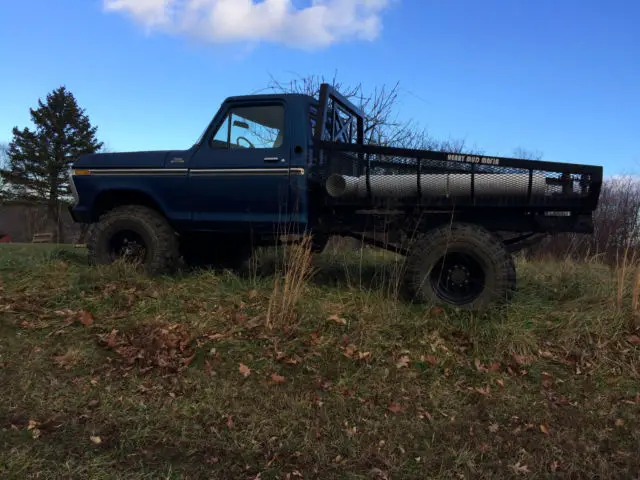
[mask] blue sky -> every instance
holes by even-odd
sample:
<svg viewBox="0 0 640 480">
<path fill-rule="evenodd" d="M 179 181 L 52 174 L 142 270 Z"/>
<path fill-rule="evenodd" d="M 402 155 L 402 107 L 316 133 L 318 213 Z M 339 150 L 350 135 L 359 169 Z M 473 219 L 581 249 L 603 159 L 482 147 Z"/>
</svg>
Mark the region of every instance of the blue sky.
<svg viewBox="0 0 640 480">
<path fill-rule="evenodd" d="M 605 165 L 605 174 L 639 173 L 640 162 L 640 3 L 634 1 L 554 0 L 323 0 L 311 10 L 311 0 L 266 0 L 258 11 L 250 0 L 198 0 L 200 7 L 191 11 L 161 10 L 162 0 L 1 0 L 0 29 L 0 141 L 10 141 L 12 126 L 29 126 L 28 109 L 58 85 L 66 84 L 98 127 L 99 138 L 115 151 L 180 148 L 191 145 L 226 96 L 256 92 L 266 86 L 271 75 L 284 81 L 296 75 L 334 75 L 347 84 L 361 82 L 368 88 L 399 81 L 402 91 L 398 113 L 405 119 L 413 118 L 438 138 L 463 138 L 488 154 L 509 156 L 518 147 L 541 152 L 545 160 Z"/>
</svg>

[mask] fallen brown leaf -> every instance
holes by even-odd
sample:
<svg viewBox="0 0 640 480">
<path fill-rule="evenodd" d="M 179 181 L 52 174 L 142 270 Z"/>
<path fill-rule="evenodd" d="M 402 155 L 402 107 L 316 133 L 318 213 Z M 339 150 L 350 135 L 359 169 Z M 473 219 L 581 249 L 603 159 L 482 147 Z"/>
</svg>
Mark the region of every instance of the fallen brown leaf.
<svg viewBox="0 0 640 480">
<path fill-rule="evenodd" d="M 541 424 L 539 428 L 540 428 L 541 432 L 545 434 L 546 435 L 550 435 L 548 428 L 545 424 Z"/>
<path fill-rule="evenodd" d="M 434 420 L 433 419 L 432 415 L 428 412 L 421 409 L 420 408 L 421 412 L 418 416 L 420 419 L 424 419 L 425 418 L 430 421 Z"/>
<path fill-rule="evenodd" d="M 490 394 L 490 387 L 487 386 L 486 388 L 476 387 L 474 390 L 478 393 L 484 396 L 489 396 Z"/>
<path fill-rule="evenodd" d="M 40 437 L 41 431 L 37 428 L 40 424 L 41 423 L 34 420 L 29 420 L 27 428 L 28 431 L 31 431 L 32 439 L 36 439 Z"/>
<path fill-rule="evenodd" d="M 212 376 L 213 374 L 213 367 L 210 361 L 209 360 L 205 360 L 204 364 L 204 368 L 205 372 L 208 376 Z"/>
<path fill-rule="evenodd" d="M 336 323 L 344 325 L 346 324 L 346 320 L 345 319 L 338 316 L 338 315 L 335 314 L 328 317 L 328 321 L 332 321 Z"/>
<path fill-rule="evenodd" d="M 632 335 L 628 337 L 627 341 L 633 345 L 640 345 L 640 336 L 636 335 Z"/>
<path fill-rule="evenodd" d="M 244 377 L 248 377 L 251 373 L 251 372 L 250 368 L 242 363 L 240 363 L 239 366 L 239 373 L 243 375 Z"/>
<path fill-rule="evenodd" d="M 67 370 L 71 369 L 71 368 L 79 363 L 80 355 L 79 351 L 74 349 L 70 349 L 65 353 L 54 357 L 53 359 L 55 364 Z"/>
<path fill-rule="evenodd" d="M 527 465 L 523 465 L 519 463 L 521 462 L 517 462 L 516 464 L 512 466 L 513 470 L 517 473 L 531 473 Z"/>
<path fill-rule="evenodd" d="M 271 376 L 271 380 L 275 383 L 285 383 L 286 381 L 285 377 L 282 376 L 275 373 L 272 373 Z"/>
<path fill-rule="evenodd" d="M 430 355 L 426 355 L 421 357 L 421 360 L 428 363 L 433 366 L 434 366 L 438 365 L 439 361 L 435 356 Z"/>
<path fill-rule="evenodd" d="M 226 337 L 226 335 L 219 333 L 217 333 L 215 334 L 206 335 L 208 339 L 214 341 L 219 340 Z"/>
<path fill-rule="evenodd" d="M 494 362 L 487 368 L 488 372 L 495 372 L 501 369 L 501 363 L 499 362 Z"/>
<path fill-rule="evenodd" d="M 92 325 L 94 320 L 92 314 L 86 310 L 82 310 L 80 313 L 80 321 L 84 326 L 88 326 Z"/>
<path fill-rule="evenodd" d="M 504 381 L 501 379 L 496 379 L 496 383 L 502 388 L 504 388 Z"/>
<path fill-rule="evenodd" d="M 388 410 L 393 413 L 397 413 L 401 411 L 402 411 L 403 407 L 398 403 L 394 403 L 396 402 L 392 403 L 388 406 Z"/>
<path fill-rule="evenodd" d="M 358 352 L 358 359 L 361 360 L 366 360 L 372 357 L 372 353 L 367 351 L 368 352 Z"/>
<path fill-rule="evenodd" d="M 623 426 L 625 422 L 624 421 L 624 420 L 619 418 L 615 420 L 615 424 L 618 428 L 619 427 Z"/>
<path fill-rule="evenodd" d="M 356 349 L 355 345 L 351 344 L 349 345 L 347 345 L 343 350 L 344 355 L 348 358 L 353 358 L 356 351 Z"/>
<path fill-rule="evenodd" d="M 475 366 L 477 371 L 484 373 L 487 372 L 487 369 L 481 362 L 477 357 L 474 362 Z"/>
<path fill-rule="evenodd" d="M 401 368 L 408 367 L 410 360 L 409 356 L 408 355 L 404 355 L 400 357 L 396 363 L 396 367 L 398 368 Z"/>
<path fill-rule="evenodd" d="M 106 343 L 108 348 L 113 348 L 117 343 L 117 338 L 118 330 L 114 329 L 110 332 L 110 333 L 106 338 Z"/>
<path fill-rule="evenodd" d="M 189 357 L 183 359 L 183 364 L 186 366 L 190 365 L 194 359 L 196 355 L 195 353 Z"/>
<path fill-rule="evenodd" d="M 513 352 L 512 357 L 516 363 L 516 364 L 521 366 L 524 365 L 528 365 L 530 362 L 529 358 L 514 353 Z"/>
<path fill-rule="evenodd" d="M 233 422 L 233 417 L 231 415 L 227 415 L 227 426 L 229 429 L 233 428 L 234 423 Z"/>
</svg>

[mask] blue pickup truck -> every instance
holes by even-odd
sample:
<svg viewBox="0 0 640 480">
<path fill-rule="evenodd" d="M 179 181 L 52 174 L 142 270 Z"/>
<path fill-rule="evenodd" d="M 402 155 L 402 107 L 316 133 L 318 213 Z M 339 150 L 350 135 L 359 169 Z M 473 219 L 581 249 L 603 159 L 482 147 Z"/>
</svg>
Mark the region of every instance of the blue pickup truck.
<svg viewBox="0 0 640 480">
<path fill-rule="evenodd" d="M 446 304 L 468 309 L 482 309 L 508 300 L 515 289 L 516 275 L 512 253 L 543 236 L 555 232 L 593 232 L 592 216 L 599 199 L 603 172 L 601 167 L 384 146 L 364 143 L 365 114 L 331 86 L 322 84 L 318 97 L 296 94 L 236 96 L 227 98 L 195 144 L 184 150 L 90 154 L 76 160 L 69 173 L 75 203 L 69 208 L 75 222 L 90 224 L 87 244 L 90 264 L 108 264 L 120 258 L 136 257 L 150 274 L 169 273 L 180 263 L 237 267 L 250 256 L 253 248 L 278 244 L 286 232 L 311 234 L 314 251 L 322 251 L 329 236 L 349 236 L 405 256 L 404 288 L 412 299 L 433 304 Z"/>
</svg>

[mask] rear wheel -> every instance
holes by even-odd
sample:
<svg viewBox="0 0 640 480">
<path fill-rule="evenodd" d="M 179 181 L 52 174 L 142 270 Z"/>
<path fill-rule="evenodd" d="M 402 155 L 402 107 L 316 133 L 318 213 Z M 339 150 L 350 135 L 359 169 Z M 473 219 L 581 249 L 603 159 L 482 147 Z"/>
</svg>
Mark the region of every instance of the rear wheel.
<svg viewBox="0 0 640 480">
<path fill-rule="evenodd" d="M 147 273 L 154 274 L 163 274 L 172 272 L 177 267 L 178 253 L 178 239 L 173 229 L 163 215 L 150 208 L 138 205 L 128 205 L 115 208 L 102 216 L 97 224 L 91 228 L 87 244 L 89 262 L 93 265 L 113 263 L 118 260 L 137 264 L 142 266 Z"/>
<path fill-rule="evenodd" d="M 437 228 L 421 236 L 412 246 L 406 261 L 405 284 L 407 292 L 413 299 L 423 303 L 436 304 L 445 304 L 469 310 L 484 310 L 490 307 L 510 300 L 516 285 L 516 273 L 513 258 L 498 237 L 482 227 L 471 224 L 453 224 Z"/>
</svg>

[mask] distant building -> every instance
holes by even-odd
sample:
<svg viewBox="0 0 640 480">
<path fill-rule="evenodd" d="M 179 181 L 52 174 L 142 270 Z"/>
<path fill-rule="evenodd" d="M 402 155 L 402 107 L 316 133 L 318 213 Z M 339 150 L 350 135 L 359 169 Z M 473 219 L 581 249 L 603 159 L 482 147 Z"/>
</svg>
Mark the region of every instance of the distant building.
<svg viewBox="0 0 640 480">
<path fill-rule="evenodd" d="M 51 233 L 55 235 L 57 230 L 56 225 L 47 220 L 47 206 L 43 203 L 14 200 L 6 200 L 0 203 L 0 242 L 7 242 L 1 237 L 8 237 L 10 242 L 23 243 L 31 243 L 34 234 L 41 233 Z M 73 222 L 65 204 L 60 202 L 60 220 L 64 243 L 75 243 L 80 235 L 80 226 Z"/>
</svg>

